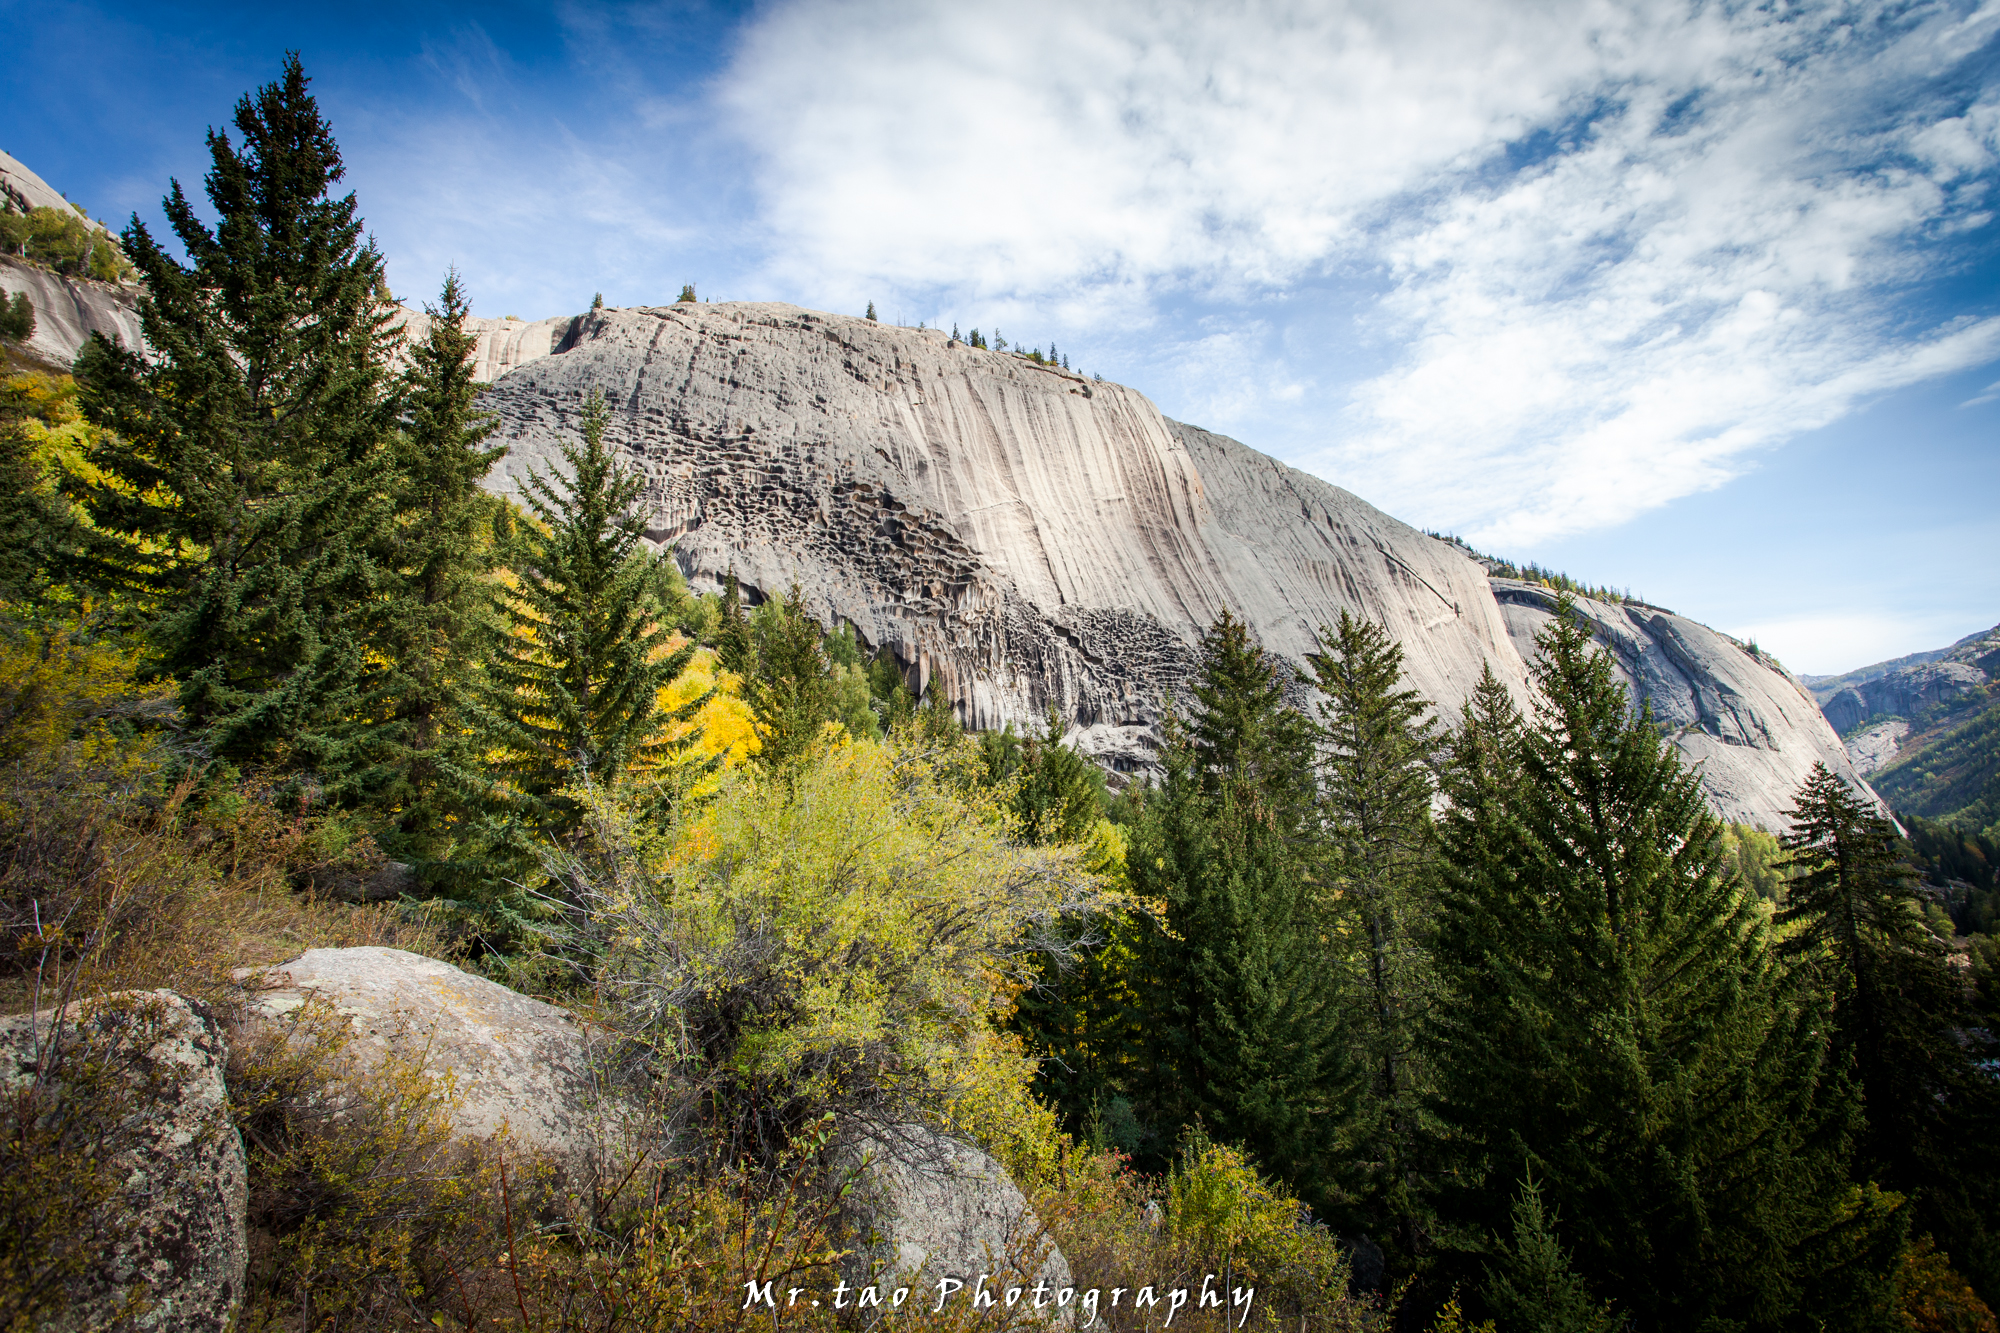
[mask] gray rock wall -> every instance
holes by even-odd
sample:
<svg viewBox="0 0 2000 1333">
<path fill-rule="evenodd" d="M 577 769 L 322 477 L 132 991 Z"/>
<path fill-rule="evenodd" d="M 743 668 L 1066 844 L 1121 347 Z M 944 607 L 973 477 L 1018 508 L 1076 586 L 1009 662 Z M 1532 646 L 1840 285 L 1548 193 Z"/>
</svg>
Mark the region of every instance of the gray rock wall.
<svg viewBox="0 0 2000 1333">
<path fill-rule="evenodd" d="M 1873 680 L 1843 689 L 1821 706 L 1829 723 L 1843 735 L 1873 720 L 1884 717 L 1915 718 L 1936 705 L 1948 705 L 1979 690 L 1987 681 L 1987 673 L 1969 662 L 1941 661 L 1897 669 Z"/>
<path fill-rule="evenodd" d="M 1594 625 L 1596 639 L 1610 650 L 1619 675 L 1636 703 L 1649 703 L 1656 720 L 1666 724 L 1687 761 L 1699 767 L 1710 802 L 1723 819 L 1781 831 L 1788 827 L 1792 797 L 1817 761 L 1861 784 L 1851 759 L 1804 686 L 1768 657 L 1752 654 L 1747 646 L 1696 622 L 1652 607 L 1577 599 L 1577 607 Z M 1533 637 L 1551 620 L 1556 598 L 1549 588 L 1496 578 L 1491 585 L 1519 650 L 1528 658 L 1534 655 Z"/>
<path fill-rule="evenodd" d="M 940 681 L 973 726 L 1031 722 L 1051 702 L 1075 720 L 1084 751 L 1125 770 L 1147 767 L 1163 698 L 1185 686 L 1201 630 L 1226 607 L 1247 621 L 1263 643 L 1297 662 L 1343 608 L 1385 625 L 1404 648 L 1413 685 L 1452 715 L 1488 664 L 1526 700 L 1526 665 L 1542 591 L 1489 583 L 1480 564 L 1331 485 L 1214 433 L 1168 420 L 1140 393 L 918 331 L 770 303 L 592 311 L 567 328 L 552 352 L 502 376 L 484 398 L 510 451 L 491 484 L 512 493 L 529 466 L 549 470 L 587 392 L 601 389 L 613 409 L 609 437 L 646 476 L 650 536 L 667 543 L 697 588 L 713 588 L 732 568 L 753 592 L 775 596 L 796 580 L 822 623 L 849 622 L 868 646 L 892 652 L 916 687 Z M 1680 617 L 1588 604 L 1638 692 L 1653 699 L 1725 817 L 1779 828 L 1794 790 L 1816 760 L 1852 772 L 1838 740 L 1796 680 L 1721 635 Z"/>
<path fill-rule="evenodd" d="M 61 1013 L 60 1041 L 51 1042 L 56 1011 L 0 1018 L 0 1095 L 27 1098 L 39 1075 L 50 1110 L 65 1096 L 89 1096 L 92 1104 L 71 1110 L 69 1119 L 100 1122 L 87 1135 L 108 1157 L 108 1171 L 119 1183 L 93 1245 L 92 1267 L 67 1284 L 67 1307 L 36 1325 L 50 1333 L 94 1333 L 111 1328 L 172 1333 L 224 1333 L 243 1297 L 248 1250 L 245 1220 L 247 1169 L 242 1141 L 229 1116 L 225 1076 L 227 1049 L 218 1025 L 188 1001 L 168 991 L 117 993 L 77 1002 Z M 80 1093 L 66 1071 L 93 1066 L 110 1071 L 106 1077 L 82 1075 Z"/>
<path fill-rule="evenodd" d="M 23 349 L 54 368 L 67 370 L 91 333 L 96 331 L 131 348 L 142 344 L 137 312 L 138 288 L 60 276 L 16 258 L 0 255 L 0 290 L 9 300 L 16 292 L 26 292 L 36 311 L 36 330 Z"/>
<path fill-rule="evenodd" d="M 485 397 L 511 450 L 494 483 L 511 492 L 528 466 L 548 469 L 587 392 L 602 388 L 613 405 L 611 437 L 647 475 L 652 537 L 669 542 L 697 587 L 713 587 L 732 569 L 757 593 L 775 596 L 796 579 L 822 621 L 852 623 L 866 644 L 891 650 L 919 688 L 938 678 L 976 727 L 1030 719 L 1051 701 L 1081 724 L 1086 749 L 1127 766 L 1141 761 L 1163 697 L 1186 681 L 1199 633 L 1225 607 L 1243 616 L 1266 642 L 1295 658 L 1307 649 L 1311 629 L 1348 606 L 1386 621 L 1406 647 L 1418 686 L 1454 708 L 1487 661 L 1512 680 L 1523 670 L 1476 563 L 1339 490 L 1222 437 L 1168 421 L 1139 393 L 921 332 L 776 305 L 681 306 L 586 315 L 566 351 L 505 375 Z"/>
</svg>

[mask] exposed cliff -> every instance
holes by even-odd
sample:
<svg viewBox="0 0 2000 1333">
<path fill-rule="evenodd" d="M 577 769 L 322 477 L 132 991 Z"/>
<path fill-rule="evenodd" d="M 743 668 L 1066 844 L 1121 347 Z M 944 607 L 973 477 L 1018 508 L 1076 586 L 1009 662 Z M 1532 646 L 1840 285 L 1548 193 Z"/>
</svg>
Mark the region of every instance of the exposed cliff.
<svg viewBox="0 0 2000 1333">
<path fill-rule="evenodd" d="M 23 259 L 0 254 L 0 298 L 11 299 L 16 293 L 26 292 L 36 311 L 36 333 L 19 350 L 29 358 L 56 370 L 67 370 L 91 332 L 101 332 L 130 346 L 138 346 L 137 287 L 61 276 Z M 69 202 L 30 169 L 4 152 L 0 152 L 0 194 L 9 206 L 21 210 L 50 208 L 69 215 L 94 233 L 107 230 Z"/>
<path fill-rule="evenodd" d="M 1781 830 L 1793 795 L 1817 761 L 1839 772 L 1851 772 L 1851 759 L 1821 715 L 1809 691 L 1773 661 L 1733 639 L 1686 618 L 1649 606 L 1578 599 L 1577 606 L 1596 626 L 1596 639 L 1610 649 L 1619 674 L 1637 700 L 1644 700 L 1690 761 L 1700 766 L 1711 804 L 1725 819 Z M 1518 649 L 1531 656 L 1534 636 L 1551 617 L 1556 596 L 1544 587 L 1496 578 L 1492 585 Z"/>
<path fill-rule="evenodd" d="M 1523 649 L 1548 599 L 1540 588 L 1489 583 L 1480 564 L 1343 491 L 1226 438 L 1166 419 L 1138 392 L 914 330 L 772 304 L 689 305 L 591 312 L 550 336 L 552 352 L 501 376 L 485 398 L 511 451 L 493 485 L 509 492 L 529 465 L 547 468 L 589 390 L 602 389 L 612 405 L 610 436 L 647 475 L 651 536 L 669 542 L 693 583 L 711 588 L 732 568 L 748 587 L 770 596 L 797 580 L 815 614 L 897 657 L 916 686 L 939 680 L 974 725 L 1030 720 L 1050 701 L 1080 723 L 1084 749 L 1127 770 L 1147 764 L 1162 700 L 1186 683 L 1200 630 L 1229 607 L 1268 645 L 1296 661 L 1343 608 L 1385 624 L 1405 649 L 1413 684 L 1443 709 L 1454 712 L 1487 664 L 1525 695 Z M 1727 817 L 1779 828 L 1794 789 L 1816 759 L 1852 771 L 1837 739 L 1796 680 L 1724 637 L 1677 616 L 1586 602 L 1631 680 L 1702 770 L 1717 809 Z"/>
<path fill-rule="evenodd" d="M 1825 717 L 1845 736 L 1849 755 L 1899 812 L 1961 824 L 1969 829 L 2000 828 L 2000 625 L 1944 648 L 1825 679 L 1837 689 L 1821 689 Z"/>
</svg>

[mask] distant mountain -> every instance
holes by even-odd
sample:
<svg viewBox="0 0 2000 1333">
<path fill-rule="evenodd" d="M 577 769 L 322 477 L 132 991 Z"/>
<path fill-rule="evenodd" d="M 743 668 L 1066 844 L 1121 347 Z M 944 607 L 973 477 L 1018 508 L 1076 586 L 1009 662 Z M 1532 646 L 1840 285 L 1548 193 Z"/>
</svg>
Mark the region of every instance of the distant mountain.
<svg viewBox="0 0 2000 1333">
<path fill-rule="evenodd" d="M 1898 812 L 1960 826 L 1971 832 L 2000 830 L 2000 625 L 1947 647 L 1832 677 L 1803 678 L 1821 701 L 1822 712 L 1842 737 L 1856 768 Z"/>
<path fill-rule="evenodd" d="M 1902 668 L 1923 665 L 1936 661 L 1950 652 L 1950 647 L 1911 654 L 1837 675 L 1823 675 L 1801 674 L 1798 678 L 1813 694 L 1822 705 L 1845 689 L 1872 681 Z M 1978 639 L 1983 635 L 1973 635 L 1971 639 Z"/>
</svg>

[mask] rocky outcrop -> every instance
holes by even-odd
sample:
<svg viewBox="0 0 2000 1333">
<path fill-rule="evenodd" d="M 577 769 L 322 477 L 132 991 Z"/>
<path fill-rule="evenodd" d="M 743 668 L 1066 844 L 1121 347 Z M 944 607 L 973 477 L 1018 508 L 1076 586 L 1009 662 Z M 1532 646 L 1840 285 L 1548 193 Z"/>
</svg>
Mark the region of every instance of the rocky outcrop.
<svg viewBox="0 0 2000 1333">
<path fill-rule="evenodd" d="M 1869 724 L 1845 739 L 1845 746 L 1858 774 L 1865 778 L 1894 762 L 1911 728 L 1910 723 L 1896 717 Z"/>
<path fill-rule="evenodd" d="M 591 312 L 578 318 L 549 354 L 500 377 L 483 399 L 510 450 L 491 484 L 512 493 L 529 467 L 550 470 L 588 392 L 603 391 L 613 411 L 608 436 L 646 477 L 649 536 L 668 543 L 695 587 L 710 590 L 733 569 L 755 596 L 776 595 L 795 581 L 823 624 L 851 624 L 864 644 L 897 660 L 913 687 L 942 686 L 972 726 L 1030 722 L 1052 703 L 1076 723 L 1080 748 L 1116 769 L 1148 768 L 1163 702 L 1186 686 L 1201 631 L 1225 608 L 1244 618 L 1262 642 L 1296 662 L 1343 609 L 1384 624 L 1404 650 L 1413 686 L 1450 715 L 1489 666 L 1526 699 L 1525 631 L 1533 629 L 1532 596 L 1497 596 L 1480 563 L 1330 485 L 1222 436 L 1167 419 L 1138 392 L 921 331 L 772 304 L 689 305 Z M 1641 622 L 1604 611 L 1605 632 L 1626 635 L 1622 658 L 1696 763 L 1721 814 L 1774 827 L 1815 759 L 1851 772 L 1837 739 L 1789 675 L 1701 626 L 1663 613 Z"/>
<path fill-rule="evenodd" d="M 1883 716 L 1915 719 L 1933 708 L 1947 708 L 1982 689 L 1988 674 L 1970 662 L 1945 660 L 1896 669 L 1878 678 L 1845 688 L 1821 706 L 1829 723 L 1842 735 Z"/>
<path fill-rule="evenodd" d="M 1779 831 L 1788 827 L 1792 798 L 1816 762 L 1859 780 L 1841 742 L 1821 717 L 1809 691 L 1772 660 L 1729 637 L 1671 612 L 1635 603 L 1613 604 L 1578 597 L 1576 607 L 1594 625 L 1594 638 L 1610 650 L 1618 673 L 1636 704 L 1647 704 L 1689 762 L 1699 768 L 1710 803 L 1723 819 Z M 1552 619 L 1557 595 L 1545 586 L 1495 578 L 1492 585 L 1518 649 L 1532 659 L 1535 635 Z"/>
<path fill-rule="evenodd" d="M 453 1132 L 461 1138 L 488 1142 L 505 1130 L 508 1144 L 549 1157 L 579 1183 L 610 1162 L 642 1148 L 644 1117 L 614 1086 L 604 1041 L 572 1014 L 428 957 L 385 947 L 310 950 L 294 961 L 242 978 L 253 987 L 248 1022 L 254 1026 L 283 1025 L 311 994 L 322 997 L 349 1019 L 354 1037 L 346 1052 L 366 1071 L 391 1051 L 422 1062 L 427 1073 L 453 1078 Z"/>
<path fill-rule="evenodd" d="M 93 331 L 131 348 L 141 344 L 137 304 L 139 288 L 64 277 L 20 259 L 0 254 L 0 293 L 8 299 L 24 291 L 35 308 L 35 334 L 22 345 L 22 350 L 52 369 L 66 371 Z"/>
<path fill-rule="evenodd" d="M 990 1286 L 1010 1281 L 1030 1286 L 1039 1279 L 1051 1292 L 1072 1285 L 1068 1260 L 1045 1234 L 1018 1187 L 988 1154 L 919 1125 L 855 1141 L 846 1152 L 855 1178 L 844 1199 L 844 1218 L 852 1248 L 841 1269 L 849 1286 L 897 1282 L 921 1291 L 948 1276 L 962 1281 L 970 1294 L 981 1274 L 991 1276 Z"/>
<path fill-rule="evenodd" d="M 78 1158 L 89 1139 L 89 1161 L 105 1161 L 109 1191 L 95 1220 L 89 1267 L 69 1284 L 67 1306 L 35 1324 L 54 1333 L 131 1329 L 178 1333 L 220 1333 L 229 1327 L 243 1294 L 247 1251 L 245 1219 L 247 1178 L 243 1144 L 230 1119 L 225 1082 L 226 1049 L 217 1024 L 179 995 L 161 992 L 113 994 L 77 1003 L 65 1011 L 0 1018 L 0 1092 L 45 1100 L 52 1118 L 63 1099 L 75 1099 L 62 1116 Z M 73 1180 L 61 1205 L 73 1209 L 94 1191 Z M 23 1281 L 28 1274 L 15 1270 L 9 1281 Z"/>
<path fill-rule="evenodd" d="M 1341 491 L 1224 438 L 1170 422 L 1137 392 L 917 331 L 773 305 L 684 306 L 586 315 L 568 350 L 503 377 L 485 397 L 511 450 L 495 485 L 512 491 L 528 466 L 547 468 L 585 393 L 601 388 L 613 403 L 612 437 L 647 475 L 652 537 L 671 542 L 695 586 L 712 588 L 733 568 L 755 595 L 775 595 L 797 579 L 811 608 L 825 623 L 849 622 L 868 646 L 893 654 L 919 689 L 937 680 L 976 727 L 1035 718 L 1051 702 L 1077 721 L 1085 750 L 1127 768 L 1144 762 L 1163 698 L 1187 680 L 1200 630 L 1227 607 L 1247 618 L 1263 640 L 1296 657 L 1342 605 L 1383 619 L 1405 644 L 1420 689 L 1454 706 L 1487 662 L 1516 679 L 1521 669 L 1478 565 Z"/>
<path fill-rule="evenodd" d="M 515 369 L 564 349 L 575 330 L 580 326 L 582 317 L 564 317 L 532 321 L 472 317 L 465 320 L 465 328 L 475 335 L 473 379 L 486 384 Z M 395 321 L 412 343 L 426 339 L 431 322 L 428 313 L 400 306 Z"/>
</svg>

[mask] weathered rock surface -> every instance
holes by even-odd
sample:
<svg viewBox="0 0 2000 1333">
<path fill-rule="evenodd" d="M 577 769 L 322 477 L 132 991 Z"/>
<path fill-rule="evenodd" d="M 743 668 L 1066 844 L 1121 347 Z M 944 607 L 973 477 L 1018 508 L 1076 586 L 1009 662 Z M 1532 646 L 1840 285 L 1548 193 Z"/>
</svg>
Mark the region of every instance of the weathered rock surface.
<svg viewBox="0 0 2000 1333">
<path fill-rule="evenodd" d="M 1700 769 L 1711 805 L 1723 819 L 1781 831 L 1787 828 L 1793 797 L 1816 761 L 1857 780 L 1850 757 L 1820 714 L 1809 692 L 1778 665 L 1725 635 L 1683 617 L 1639 604 L 1613 604 L 1578 598 L 1578 610 L 1595 625 L 1595 639 L 1610 649 L 1618 672 L 1636 702 L 1650 703 L 1655 720 L 1666 724 L 1685 758 Z M 1495 578 L 1492 586 L 1520 652 L 1532 658 L 1534 637 L 1553 616 L 1555 593 L 1539 585 Z"/>
<path fill-rule="evenodd" d="M 424 1060 L 427 1073 L 452 1075 L 457 1102 L 452 1118 L 457 1137 L 485 1141 L 506 1129 L 512 1145 L 548 1155 L 568 1172 L 587 1175 L 616 1155 L 636 1149 L 641 1117 L 608 1079 L 605 1042 L 572 1014 L 431 958 L 393 948 L 316 949 L 253 978 L 252 1024 L 282 1023 L 314 993 L 350 1019 L 354 1039 L 347 1052 L 365 1068 L 379 1064 L 389 1051 Z"/>
<path fill-rule="evenodd" d="M 141 344 L 137 304 L 139 288 L 64 277 L 14 257 L 0 255 L 0 290 L 9 300 L 17 292 L 26 292 L 35 309 L 36 325 L 33 336 L 22 345 L 25 352 L 56 369 L 67 370 L 93 331 L 133 348 Z"/>
<path fill-rule="evenodd" d="M 510 371 L 563 349 L 567 340 L 580 325 L 581 317 L 566 317 L 529 321 L 472 317 L 464 326 L 476 336 L 473 379 L 489 383 Z M 397 319 L 407 338 L 414 342 L 427 338 L 431 320 L 427 313 L 402 307 Z"/>
<path fill-rule="evenodd" d="M 225 1082 L 226 1047 L 216 1024 L 179 995 L 160 991 L 119 993 L 76 1003 L 65 1010 L 67 1061 L 102 1059 L 118 1071 L 109 1106 L 101 1094 L 85 1112 L 103 1118 L 113 1175 L 123 1181 L 112 1203 L 116 1215 L 89 1272 L 73 1286 L 65 1313 L 38 1326 L 56 1333 L 90 1333 L 115 1327 L 178 1333 L 219 1333 L 228 1328 L 243 1294 L 246 1260 L 246 1164 L 242 1142 L 230 1119 Z M 14 1095 L 34 1081 L 40 1042 L 44 1058 L 54 1011 L 0 1019 L 0 1090 Z M 135 1290 L 143 1297 L 136 1319 L 122 1319 Z"/>
<path fill-rule="evenodd" d="M 35 208 L 52 208 L 68 212 L 87 224 L 100 230 L 104 228 L 71 203 L 30 168 L 4 151 L 0 151 L 0 190 L 15 207 L 24 211 Z"/>
<path fill-rule="evenodd" d="M 1069 1263 L 1041 1227 L 1017 1186 L 988 1154 L 913 1124 L 888 1135 L 859 1140 L 848 1149 L 859 1171 L 844 1208 L 854 1250 L 843 1264 L 842 1278 L 853 1286 L 896 1281 L 913 1287 L 918 1299 L 947 1275 L 966 1283 L 960 1299 L 969 1301 L 980 1274 L 1032 1284 L 1038 1278 L 1053 1291 L 1072 1285 Z"/>
<path fill-rule="evenodd" d="M 795 580 L 823 624 L 850 623 L 867 646 L 893 654 L 917 688 L 938 681 L 974 726 L 1031 722 L 1051 702 L 1075 721 L 1082 750 L 1123 770 L 1148 767 L 1163 698 L 1185 687 L 1200 633 L 1225 607 L 1243 618 L 1265 644 L 1296 661 L 1343 608 L 1384 624 L 1404 648 L 1413 685 L 1452 714 L 1488 665 L 1525 697 L 1527 603 L 1508 613 L 1478 563 L 1341 490 L 1224 437 L 1166 419 L 1138 392 L 918 331 L 772 303 L 590 311 L 554 344 L 560 350 L 501 376 L 483 399 L 510 450 L 491 484 L 511 493 L 528 467 L 548 470 L 590 390 L 603 390 L 613 410 L 608 436 L 646 476 L 650 536 L 670 542 L 694 586 L 711 589 L 732 568 L 754 594 L 777 595 Z M 1702 768 L 1719 813 L 1774 827 L 1815 759 L 1852 771 L 1835 735 L 1790 676 L 1692 622 L 1668 616 L 1656 627 L 1629 625 L 1631 661 L 1660 714 L 1685 724 L 1679 743 Z"/>
<path fill-rule="evenodd" d="M 1894 762 L 1911 728 L 1909 722 L 1899 718 L 1880 721 L 1867 725 L 1845 739 L 1845 747 L 1859 775 L 1865 777 Z"/>
<path fill-rule="evenodd" d="M 1945 660 L 1897 669 L 1873 680 L 1845 688 L 1821 705 L 1828 722 L 1843 735 L 1874 719 L 1890 716 L 1912 719 L 1938 705 L 1948 706 L 1968 695 L 1978 692 L 1987 680 L 1987 673 L 1970 662 Z"/>
</svg>

